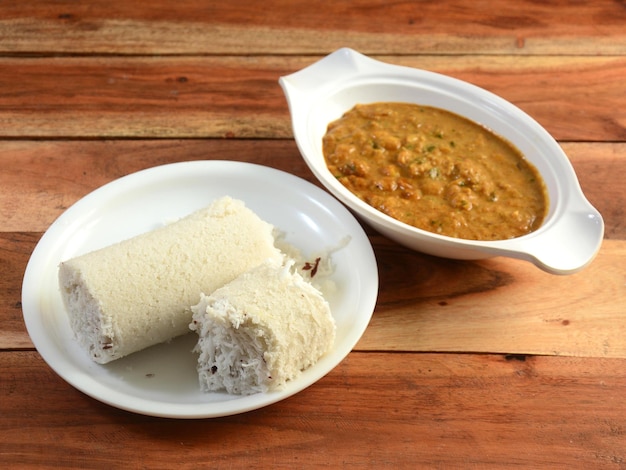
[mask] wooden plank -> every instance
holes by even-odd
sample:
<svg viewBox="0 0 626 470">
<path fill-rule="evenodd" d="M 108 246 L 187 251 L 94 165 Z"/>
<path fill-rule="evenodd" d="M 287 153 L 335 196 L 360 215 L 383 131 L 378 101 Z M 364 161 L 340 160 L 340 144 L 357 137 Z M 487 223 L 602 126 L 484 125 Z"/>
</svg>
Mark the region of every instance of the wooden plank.
<svg viewBox="0 0 626 470">
<path fill-rule="evenodd" d="M 407 250 L 378 236 L 372 236 L 374 248 L 379 261 L 380 291 L 375 312 L 368 328 L 355 349 L 361 351 L 416 351 L 473 352 L 626 358 L 626 348 L 623 339 L 626 334 L 626 318 L 622 307 L 626 304 L 626 241 L 606 240 L 596 260 L 581 273 L 564 277 L 550 275 L 525 262 L 500 258 L 477 262 L 464 262 L 434 258 Z M 38 234 L 2 234 L 0 238 L 0 260 L 8 269 L 0 295 L 0 348 L 15 349 L 33 347 L 23 324 L 21 306 L 21 280 L 30 252 L 38 239 Z"/>
<path fill-rule="evenodd" d="M 618 176 L 626 173 L 626 143 L 613 144 L 609 143 L 603 144 L 581 143 L 563 143 L 562 148 L 568 156 L 574 167 L 581 186 L 587 198 L 601 213 L 605 222 L 605 238 L 626 240 L 626 212 L 625 208 L 626 198 L 626 185 L 622 184 Z"/>
<path fill-rule="evenodd" d="M 498 258 L 477 262 L 464 262 L 427 257 L 401 249 L 397 245 L 376 240 L 376 252 L 385 263 L 379 264 L 381 284 L 376 311 L 362 339 L 356 346 L 356 350 L 375 350 L 471 352 L 483 352 L 626 358 L 626 346 L 623 339 L 626 335 L 626 318 L 623 311 L 626 300 L 626 240 L 605 240 L 598 256 L 591 265 L 579 273 L 563 277 L 546 274 L 529 263 L 505 258 Z"/>
<path fill-rule="evenodd" d="M 407 250 L 378 236 L 372 236 L 374 248 L 379 261 L 380 291 L 375 313 L 364 335 L 355 349 L 361 351 L 416 351 L 473 352 L 626 358 L 626 348 L 623 339 L 626 334 L 626 318 L 622 309 L 626 302 L 626 241 L 606 240 L 596 260 L 581 273 L 564 277 L 545 274 L 529 263 L 501 258 L 477 262 L 464 262 L 434 258 Z M 6 273 L 0 293 L 0 349 L 32 348 L 32 344 L 23 325 L 21 305 L 21 279 L 31 251 L 39 238 L 38 234 L 0 233 L 0 260 Z"/>
<path fill-rule="evenodd" d="M 202 59 L 181 57 L 87 58 L 0 58 L 0 88 L 12 92 L 0 94 L 0 137 L 19 138 L 195 138 L 218 137 L 261 138 L 292 138 L 291 123 L 286 101 L 277 81 L 280 76 L 299 70 L 320 57 L 207 57 Z M 490 90 L 517 105 L 536 119 L 559 141 L 624 141 L 626 137 L 626 92 L 623 78 L 626 74 L 626 57 L 517 57 L 423 56 L 399 57 L 379 56 L 384 61 L 443 73 Z"/>
<path fill-rule="evenodd" d="M 197 468 L 200 462 L 214 468 L 306 468 L 324 466 L 366 468 L 542 468 L 559 469 L 582 468 L 622 468 L 626 460 L 626 428 L 620 417 L 625 415 L 626 360 L 480 355 L 353 353 L 322 380 L 297 395 L 266 408 L 233 417 L 193 421 L 158 419 L 133 415 L 94 401 L 73 389 L 54 374 L 34 352 L 0 352 L 0 458 L 7 468 L 57 467 L 134 467 L 139 460 L 145 468 L 169 468 L 174 455 L 179 469 Z"/>
<path fill-rule="evenodd" d="M 121 176 L 153 166 L 181 161 L 218 159 L 244 161 L 266 165 L 301 176 L 311 182 L 317 181 L 306 166 L 293 140 L 266 140 L 208 139 L 204 140 L 144 140 L 64 141 L 0 141 L 0 218 L 3 222 L 2 230 L 9 232 L 43 232 L 69 206 L 91 191 Z M 582 188 L 589 199 L 604 214 L 607 237 L 626 240 L 626 226 L 624 222 L 624 202 L 626 198 L 626 186 L 613 176 L 626 173 L 626 143 L 564 143 L 563 148 L 570 159 L 579 177 Z"/>
<path fill-rule="evenodd" d="M 553 4 L 529 0 L 514 2 L 498 0 L 468 4 L 462 0 L 447 0 L 436 2 L 370 2 L 363 0 L 325 3 L 322 9 L 317 3 L 302 0 L 251 2 L 245 0 L 207 3 L 196 0 L 136 2 L 117 0 L 90 2 L 84 5 L 69 1 L 52 2 L 37 0 L 4 5 L 0 15 L 0 53 L 19 54 L 199 54 L 324 54 L 343 46 L 349 46 L 372 54 L 555 54 L 614 55 L 626 53 L 626 15 L 620 3 L 611 1 L 567 2 L 555 9 Z"/>
<path fill-rule="evenodd" d="M 3 274 L 0 278 L 0 349 L 24 349 L 34 347 L 27 333 L 23 319 L 21 296 L 22 281 L 27 262 L 35 246 L 41 235 L 40 233 L 24 233 L 0 232 L 0 269 Z"/>
<path fill-rule="evenodd" d="M 229 160 L 249 162 L 267 166 L 299 175 L 312 182 L 316 181 L 300 156 L 294 141 L 268 140 L 259 141 L 232 139 L 210 140 L 118 140 L 84 141 L 0 141 L 0 215 L 3 232 L 43 232 L 65 209 L 88 193 L 109 182 L 122 176 L 147 168 L 174 162 L 198 160 Z"/>
</svg>

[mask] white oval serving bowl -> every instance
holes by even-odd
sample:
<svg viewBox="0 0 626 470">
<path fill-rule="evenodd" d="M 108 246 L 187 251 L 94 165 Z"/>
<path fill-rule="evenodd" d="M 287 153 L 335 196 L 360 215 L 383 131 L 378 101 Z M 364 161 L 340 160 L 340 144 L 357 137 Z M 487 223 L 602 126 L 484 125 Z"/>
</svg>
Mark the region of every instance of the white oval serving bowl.
<svg viewBox="0 0 626 470">
<path fill-rule="evenodd" d="M 348 48 L 344 48 L 291 75 L 280 77 L 279 82 L 286 96 L 291 114 L 295 140 L 306 163 L 326 189 L 381 234 L 411 249 L 440 257 L 469 260 L 503 256 L 530 261 L 545 271 L 556 274 L 569 274 L 579 271 L 591 262 L 599 250 L 604 234 L 604 224 L 601 215 L 585 198 L 571 164 L 559 145 L 542 126 L 516 106 L 492 93 L 463 81 L 432 72 L 384 63 L 370 58 Z M 374 102 L 407 102 L 442 108 L 463 116 L 486 127 L 515 145 L 538 170 L 545 181 L 549 198 L 549 211 L 541 227 L 532 233 L 513 239 L 493 241 L 474 241 L 443 236 L 413 227 L 392 218 L 365 203 L 341 184 L 328 170 L 323 156 L 322 141 L 329 123 L 339 118 L 356 104 Z"/>
</svg>

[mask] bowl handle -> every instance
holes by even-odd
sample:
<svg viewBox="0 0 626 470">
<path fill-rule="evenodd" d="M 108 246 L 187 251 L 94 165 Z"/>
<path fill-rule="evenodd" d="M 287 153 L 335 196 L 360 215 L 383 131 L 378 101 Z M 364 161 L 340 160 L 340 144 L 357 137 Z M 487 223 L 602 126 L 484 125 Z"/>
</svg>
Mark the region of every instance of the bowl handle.
<svg viewBox="0 0 626 470">
<path fill-rule="evenodd" d="M 604 223 L 600 213 L 587 203 L 588 210 L 577 210 L 567 212 L 552 226 L 542 234 L 525 240 L 522 252 L 531 257 L 529 260 L 545 271 L 560 275 L 572 274 L 579 271 L 588 265 L 595 257 L 600 248 L 604 234 Z"/>
<path fill-rule="evenodd" d="M 327 80 L 324 80 L 325 77 L 339 77 L 346 78 L 358 74 L 363 64 L 368 62 L 378 63 L 349 48 L 341 48 L 318 61 L 300 70 L 289 75 L 280 77 L 279 82 L 289 102 L 297 102 L 308 98 L 312 100 L 315 99 L 316 93 L 318 91 L 327 85 Z"/>
</svg>

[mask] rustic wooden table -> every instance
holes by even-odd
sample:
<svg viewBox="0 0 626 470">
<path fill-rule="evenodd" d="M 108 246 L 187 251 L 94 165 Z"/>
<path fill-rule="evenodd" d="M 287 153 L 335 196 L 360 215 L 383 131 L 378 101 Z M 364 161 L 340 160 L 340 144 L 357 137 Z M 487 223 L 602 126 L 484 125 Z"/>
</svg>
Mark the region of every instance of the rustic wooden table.
<svg viewBox="0 0 626 470">
<path fill-rule="evenodd" d="M 58 467 L 95 468 L 304 468 L 308 467 L 439 468 L 626 468 L 626 184 L 626 8 L 622 1 L 466 1 L 396 2 L 357 0 L 319 3 L 297 0 L 206 2 L 196 0 L 129 2 L 118 0 L 86 2 L 32 0 L 0 6 L 0 465 L 4 468 Z M 605 241 L 595 261 L 581 273 L 563 277 L 549 275 L 525 262 L 499 258 L 474 263 L 439 259 L 408 251 L 368 230 L 379 263 L 380 295 L 370 326 L 352 353 L 321 381 L 286 400 L 252 412 L 217 419 L 183 420 L 146 417 L 105 405 L 72 388 L 48 367 L 30 341 L 22 318 L 21 285 L 26 263 L 41 235 L 64 210 L 93 189 L 131 172 L 170 162 L 225 159 L 257 163 L 281 169 L 314 182 L 293 141 L 287 103 L 276 80 L 345 45 L 387 62 L 440 72 L 479 85 L 511 101 L 538 120 L 561 144 L 577 171 L 584 191 L 606 220 Z"/>
</svg>

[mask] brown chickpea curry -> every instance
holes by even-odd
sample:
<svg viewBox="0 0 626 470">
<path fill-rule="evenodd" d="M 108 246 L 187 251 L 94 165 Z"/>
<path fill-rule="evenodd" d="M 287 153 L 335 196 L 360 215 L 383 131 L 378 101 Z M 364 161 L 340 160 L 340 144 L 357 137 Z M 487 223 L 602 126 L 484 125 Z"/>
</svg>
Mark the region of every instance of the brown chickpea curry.
<svg viewBox="0 0 626 470">
<path fill-rule="evenodd" d="M 357 106 L 329 125 L 323 140 L 323 150 L 328 168 L 343 185 L 365 202 L 384 213 L 407 224 L 432 232 L 452 237 L 476 240 L 496 240 L 514 238 L 536 230 L 544 219 L 548 204 L 545 186 L 538 172 L 513 145 L 477 123 L 442 109 L 406 103 L 375 103 Z"/>
</svg>

